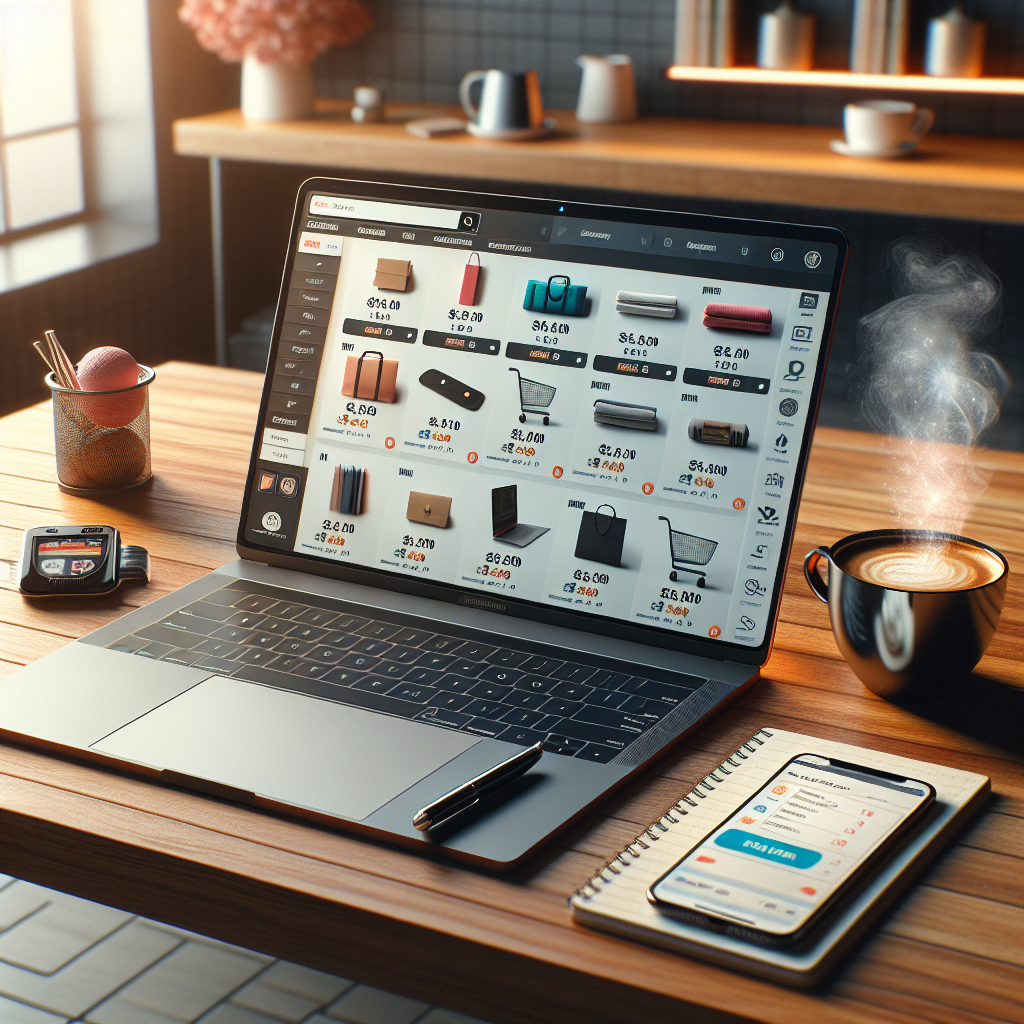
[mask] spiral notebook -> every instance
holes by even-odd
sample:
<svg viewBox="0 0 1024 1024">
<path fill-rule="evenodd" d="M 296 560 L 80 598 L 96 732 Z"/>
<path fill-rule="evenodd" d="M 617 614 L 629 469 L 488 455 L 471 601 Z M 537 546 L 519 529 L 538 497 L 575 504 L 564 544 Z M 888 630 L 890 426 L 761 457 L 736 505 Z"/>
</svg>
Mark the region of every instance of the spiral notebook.
<svg viewBox="0 0 1024 1024">
<path fill-rule="evenodd" d="M 575 922 L 618 934 L 791 985 L 808 988 L 818 982 L 898 898 L 983 804 L 991 790 L 986 776 L 767 727 L 755 734 L 588 880 L 570 898 L 571 914 Z M 661 914 L 647 901 L 647 888 L 747 800 L 792 757 L 806 752 L 830 756 L 932 783 L 937 798 L 910 835 L 883 866 L 861 884 L 853 897 L 834 909 L 813 935 L 798 947 L 768 948 L 687 924 Z"/>
</svg>

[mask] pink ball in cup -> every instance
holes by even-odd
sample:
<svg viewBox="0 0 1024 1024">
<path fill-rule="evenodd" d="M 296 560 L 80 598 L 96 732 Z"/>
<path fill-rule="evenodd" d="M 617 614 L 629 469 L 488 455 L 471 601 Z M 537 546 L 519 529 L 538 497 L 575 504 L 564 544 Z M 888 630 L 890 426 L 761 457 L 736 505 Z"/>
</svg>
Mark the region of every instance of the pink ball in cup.
<svg viewBox="0 0 1024 1024">
<path fill-rule="evenodd" d="M 90 351 L 80 360 L 77 369 L 78 380 L 83 391 L 114 391 L 133 387 L 139 382 L 140 368 L 135 359 L 123 349 L 113 346 L 101 346 Z M 91 398 L 82 397 L 82 409 L 91 421 L 101 426 L 116 428 L 125 426 L 138 416 L 145 402 L 145 389 L 140 389 L 119 395 L 108 395 Z"/>
</svg>

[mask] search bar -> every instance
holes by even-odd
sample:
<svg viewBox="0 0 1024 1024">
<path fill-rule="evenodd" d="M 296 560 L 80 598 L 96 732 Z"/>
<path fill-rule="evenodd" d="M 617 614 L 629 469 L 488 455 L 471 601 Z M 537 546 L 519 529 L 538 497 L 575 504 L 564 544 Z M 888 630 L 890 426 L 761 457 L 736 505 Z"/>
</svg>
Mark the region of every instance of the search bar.
<svg viewBox="0 0 1024 1024">
<path fill-rule="evenodd" d="M 479 213 L 453 210 L 313 194 L 310 199 L 309 212 L 311 216 L 331 217 L 399 224 L 454 231 L 476 232 L 479 226 Z"/>
</svg>

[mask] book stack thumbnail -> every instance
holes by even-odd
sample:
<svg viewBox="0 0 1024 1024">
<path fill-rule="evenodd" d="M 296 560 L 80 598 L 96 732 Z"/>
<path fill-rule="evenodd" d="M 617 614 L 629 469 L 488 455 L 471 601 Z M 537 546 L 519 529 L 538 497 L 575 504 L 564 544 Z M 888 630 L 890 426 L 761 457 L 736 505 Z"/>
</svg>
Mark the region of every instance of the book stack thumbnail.
<svg viewBox="0 0 1024 1024">
<path fill-rule="evenodd" d="M 363 509 L 367 471 L 353 466 L 338 466 L 335 471 L 330 502 L 330 511 L 345 515 L 361 515 Z"/>
</svg>

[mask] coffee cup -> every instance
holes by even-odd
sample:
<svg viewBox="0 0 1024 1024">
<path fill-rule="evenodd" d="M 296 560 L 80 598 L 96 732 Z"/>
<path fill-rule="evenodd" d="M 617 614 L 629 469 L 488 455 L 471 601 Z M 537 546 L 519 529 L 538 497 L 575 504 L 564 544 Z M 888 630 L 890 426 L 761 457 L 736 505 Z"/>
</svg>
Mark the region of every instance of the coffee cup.
<svg viewBox="0 0 1024 1024">
<path fill-rule="evenodd" d="M 862 682 L 876 694 L 891 700 L 929 695 L 942 683 L 969 673 L 981 658 L 996 629 L 1004 602 L 1009 568 L 1004 556 L 989 546 L 961 536 L 925 531 L 890 529 L 853 534 L 828 547 L 818 547 L 804 557 L 804 574 L 813 592 L 828 605 L 831 624 L 840 652 Z M 829 565 L 827 585 L 816 570 L 822 557 Z"/>
<path fill-rule="evenodd" d="M 544 125 L 543 105 L 537 73 L 532 70 L 519 73 L 493 69 L 473 71 L 463 77 L 459 90 L 462 106 L 477 130 L 475 134 L 500 134 L 515 131 L 538 130 Z M 477 83 L 481 84 L 479 104 L 474 104 L 470 92 Z"/>
<path fill-rule="evenodd" d="M 906 146 L 915 147 L 930 129 L 934 121 L 934 112 L 928 108 L 918 107 L 909 101 L 889 100 L 870 100 L 846 105 L 844 109 L 844 129 L 848 148 L 855 153 L 889 153 Z"/>
</svg>

